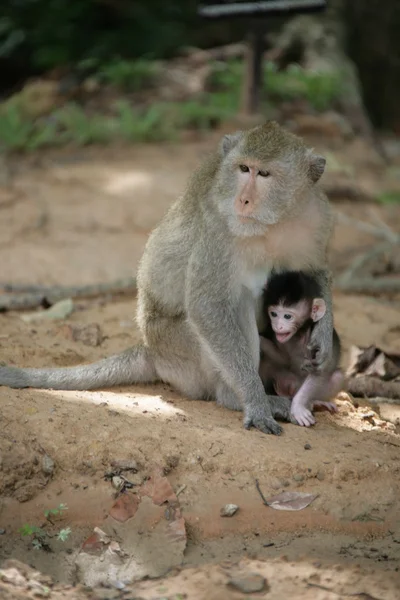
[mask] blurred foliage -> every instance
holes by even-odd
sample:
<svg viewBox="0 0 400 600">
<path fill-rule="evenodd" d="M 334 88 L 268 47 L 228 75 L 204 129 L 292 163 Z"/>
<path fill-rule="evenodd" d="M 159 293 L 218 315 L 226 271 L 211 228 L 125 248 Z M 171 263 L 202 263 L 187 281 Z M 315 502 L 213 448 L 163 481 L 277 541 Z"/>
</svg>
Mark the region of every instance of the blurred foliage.
<svg viewBox="0 0 400 600">
<path fill-rule="evenodd" d="M 134 107 L 128 99 L 119 99 L 102 112 L 93 112 L 71 101 L 60 108 L 54 108 L 35 118 L 29 108 L 33 109 L 33 95 L 28 93 L 29 87 L 0 106 L 0 147 L 10 151 L 22 150 L 29 151 L 40 147 L 73 144 L 80 146 L 97 143 L 106 143 L 119 139 L 135 142 L 159 141 L 177 139 L 181 131 L 189 129 L 205 130 L 214 128 L 237 113 L 240 103 L 244 62 L 240 59 L 214 63 L 204 92 L 189 100 L 178 102 L 152 102 L 149 97 L 146 105 Z M 267 114 L 272 104 L 283 100 L 306 99 L 315 110 L 327 110 L 334 102 L 341 87 L 337 78 L 323 73 L 314 74 L 297 67 L 278 72 L 271 63 L 266 63 L 264 75 L 264 113 Z M 146 90 L 152 87 L 159 64 L 151 60 L 129 61 L 116 59 L 97 69 L 97 75 L 117 90 L 128 91 Z M 37 104 L 41 110 L 41 99 L 38 95 Z"/>
<path fill-rule="evenodd" d="M 98 74 L 103 81 L 122 90 L 130 92 L 138 91 L 143 88 L 149 87 L 155 80 L 160 70 L 158 64 L 154 61 L 146 59 L 138 59 L 134 61 L 120 58 L 116 58 L 99 68 Z"/>
<path fill-rule="evenodd" d="M 32 71 L 50 68 L 69 63 L 74 63 L 85 58 L 95 58 L 103 61 L 112 56 L 122 54 L 134 57 L 145 55 L 157 57 L 170 55 L 179 47 L 190 42 L 190 38 L 196 17 L 196 2 L 192 0 L 176 0 L 172 4 L 161 0 L 148 0 L 144 2 L 125 0 L 2 0 L 2 15 L 0 19 L 0 58 L 10 57 L 11 55 L 25 57 Z"/>
<path fill-rule="evenodd" d="M 315 110 L 322 111 L 332 108 L 341 91 L 341 77 L 339 73 L 335 74 L 318 72 L 314 73 L 303 69 L 297 65 L 290 65 L 286 70 L 278 71 L 273 63 L 266 62 L 264 66 L 263 87 L 264 98 L 271 102 L 275 102 L 299 99 L 307 100 Z M 232 60 L 225 63 L 219 63 L 214 69 L 210 79 L 212 89 L 232 90 L 233 94 L 239 94 L 242 83 L 244 64 L 242 60 Z"/>
<path fill-rule="evenodd" d="M 377 198 L 377 201 L 383 204 L 399 204 L 400 202 L 400 191 L 398 190 L 390 190 L 382 192 Z"/>
<path fill-rule="evenodd" d="M 33 119 L 23 113 L 16 104 L 9 104 L 0 111 L 0 151 L 32 151 L 39 148 L 69 144 L 83 146 L 98 143 L 106 144 L 119 139 L 131 142 L 147 142 L 177 140 L 181 131 L 189 129 L 204 130 L 216 127 L 222 121 L 235 113 L 237 109 L 225 95 L 213 94 L 186 102 L 174 102 L 154 103 L 143 109 L 134 108 L 126 99 L 115 102 L 111 116 L 99 113 L 89 114 L 79 105 L 72 103 L 52 112 L 49 116 Z"/>
</svg>

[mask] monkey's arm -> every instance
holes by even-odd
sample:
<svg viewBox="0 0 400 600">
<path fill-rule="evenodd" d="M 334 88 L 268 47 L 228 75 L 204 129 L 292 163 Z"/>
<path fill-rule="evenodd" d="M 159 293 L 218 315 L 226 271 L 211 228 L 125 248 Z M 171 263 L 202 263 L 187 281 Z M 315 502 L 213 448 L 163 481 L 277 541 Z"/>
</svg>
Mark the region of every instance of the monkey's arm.
<svg viewBox="0 0 400 600">
<path fill-rule="evenodd" d="M 326 306 L 326 314 L 314 325 L 307 348 L 311 356 L 304 361 L 302 368 L 307 371 L 319 372 L 324 371 L 331 360 L 333 349 L 333 312 L 331 288 L 331 272 L 327 269 L 317 271 L 313 273 L 320 287 L 321 293 L 321 297 L 325 300 Z"/>
<path fill-rule="evenodd" d="M 239 297 L 234 300 L 235 294 L 225 292 L 232 288 L 228 269 L 222 269 L 221 264 L 214 270 L 213 263 L 216 257 L 211 257 L 200 264 L 192 261 L 189 271 L 187 283 L 186 305 L 189 322 L 196 332 L 212 363 L 230 389 L 237 395 L 244 411 L 244 426 L 248 428 L 253 426 L 266 433 L 280 434 L 282 429 L 278 423 L 274 420 L 270 402 L 271 398 L 266 396 L 263 385 L 258 373 L 258 356 L 256 361 L 252 351 L 252 345 L 256 344 L 259 352 L 259 340 L 253 307 L 243 303 L 251 301 L 246 297 Z M 280 409 L 279 414 L 285 418 L 290 418 L 284 401 L 285 407 Z M 245 330 L 244 323 L 245 315 L 252 315 L 254 323 L 249 321 Z M 200 250 L 194 254 L 205 256 Z M 273 401 L 275 407 L 276 397 Z"/>
</svg>

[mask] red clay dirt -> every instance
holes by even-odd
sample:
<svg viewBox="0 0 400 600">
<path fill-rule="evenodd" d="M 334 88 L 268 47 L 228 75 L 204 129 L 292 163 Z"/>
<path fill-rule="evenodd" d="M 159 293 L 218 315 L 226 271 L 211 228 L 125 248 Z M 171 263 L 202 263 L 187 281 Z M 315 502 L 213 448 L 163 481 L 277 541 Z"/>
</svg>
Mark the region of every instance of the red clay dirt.
<svg viewBox="0 0 400 600">
<path fill-rule="evenodd" d="M 162 384 L 154 386 L 135 386 L 95 392 L 67 392 L 0 389 L 0 530 L 0 561 L 11 557 L 22 560 L 63 583 L 75 583 L 74 553 L 101 523 L 114 502 L 115 490 L 104 476 L 115 460 L 136 460 L 139 484 L 157 465 L 164 467 L 174 491 L 185 486 L 178 495 L 189 538 L 182 563 L 199 569 L 186 577 L 202 581 L 217 568 L 200 565 L 247 556 L 270 560 L 285 554 L 291 562 L 307 556 L 308 563 L 293 562 L 289 568 L 301 578 L 305 568 L 309 576 L 316 560 L 327 568 L 333 578 L 336 571 L 357 563 L 379 582 L 395 576 L 400 564 L 400 407 L 392 409 L 390 421 L 366 416 L 369 408 L 355 407 L 347 399 L 338 400 L 339 415 L 318 412 L 316 427 L 306 429 L 286 423 L 281 438 L 242 429 L 242 415 L 220 408 L 215 403 L 189 401 Z M 53 152 L 14 164 L 11 185 L 0 189 L 0 255 L 2 283 L 79 284 L 106 281 L 133 275 L 149 232 L 184 187 L 187 177 L 216 139 L 214 135 L 187 144 Z M 136 299 L 120 297 L 77 301 L 75 311 L 66 321 L 25 323 L 16 311 L 0 315 L 0 360 L 12 365 L 43 366 L 75 365 L 121 351 L 140 339 L 134 320 Z M 400 351 L 399 324 L 400 297 L 382 298 L 335 293 L 335 324 L 343 340 L 345 365 L 350 346 L 376 344 L 392 351 Z M 62 522 L 73 530 L 67 542 L 54 541 L 52 553 L 36 550 L 17 532 L 23 524 L 41 525 L 44 511 L 62 503 L 69 507 Z M 331 252 L 333 268 L 338 273 L 356 253 L 377 240 L 348 227 L 338 224 Z M 255 487 L 256 478 L 267 497 L 287 489 L 319 494 L 317 500 L 300 512 L 277 511 L 263 505 Z M 399 207 L 342 200 L 336 208 L 359 219 L 367 219 L 372 210 L 399 233 L 400 223 Z M 340 155 L 346 163 L 353 157 L 354 173 L 373 191 L 382 185 L 381 171 L 372 172 L 367 159 L 347 146 Z M 92 347 L 66 336 L 64 325 L 82 326 L 97 323 L 105 336 L 100 346 Z M 232 518 L 220 518 L 219 511 L 225 503 L 239 504 L 239 510 Z M 56 462 L 52 475 L 44 474 L 42 466 L 44 453 Z M 315 588 L 313 596 L 308 587 L 299 598 L 331 598 Z M 207 599 L 243 597 L 225 590 L 225 595 L 206 595 Z M 141 585 L 142 598 L 154 598 L 144 591 L 151 583 Z M 194 585 L 188 597 L 197 598 Z M 383 591 L 377 598 L 392 598 Z M 288 582 L 284 594 L 292 593 Z"/>
</svg>

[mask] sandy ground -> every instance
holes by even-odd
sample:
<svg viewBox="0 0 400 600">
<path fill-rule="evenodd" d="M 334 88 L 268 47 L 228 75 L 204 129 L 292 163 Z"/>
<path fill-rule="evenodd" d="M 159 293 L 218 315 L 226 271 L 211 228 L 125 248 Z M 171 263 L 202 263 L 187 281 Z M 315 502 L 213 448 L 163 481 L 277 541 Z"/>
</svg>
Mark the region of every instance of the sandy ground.
<svg viewBox="0 0 400 600">
<path fill-rule="evenodd" d="M 141 477 L 145 477 L 158 465 L 165 468 L 173 489 L 185 487 L 179 496 L 188 538 L 182 564 L 196 566 L 246 556 L 272 560 L 285 554 L 291 562 L 303 557 L 335 571 L 330 565 L 355 566 L 375 574 L 377 583 L 388 570 L 394 578 L 400 565 L 400 427 L 384 421 L 375 426 L 364 409 L 339 400 L 339 415 L 317 413 L 318 424 L 310 430 L 285 423 L 281 438 L 242 429 L 241 415 L 218 407 L 213 403 L 188 401 L 165 385 L 125 387 L 93 393 L 0 389 L 0 561 L 13 556 L 64 583 L 75 582 L 74 553 L 112 506 L 115 491 L 104 475 L 114 460 L 137 460 Z M 68 284 L 108 281 L 133 274 L 149 232 L 184 186 L 190 172 L 212 144 L 209 138 L 183 145 L 108 149 L 45 154 L 12 164 L 12 185 L 0 189 L 0 281 L 17 283 Z M 29 366 L 70 365 L 91 361 L 126 348 L 139 338 L 134 319 L 136 299 L 122 298 L 78 301 L 75 312 L 64 322 L 24 323 L 18 313 L 0 314 L 0 360 L 9 364 Z M 400 352 L 399 328 L 400 299 L 334 294 L 335 321 L 344 346 L 344 364 L 351 344 L 367 345 L 373 343 Z M 54 542 L 54 552 L 35 551 L 17 531 L 23 524 L 41 524 L 44 511 L 61 503 L 69 505 L 66 521 L 73 531 L 66 543 Z M 334 272 L 339 272 L 355 254 L 377 240 L 346 227 L 338 225 L 331 253 Z M 254 485 L 256 477 L 267 496 L 287 489 L 318 494 L 316 501 L 300 512 L 275 511 L 263 505 Z M 69 339 L 64 324 L 81 326 L 98 323 L 105 339 L 97 348 Z M 339 210 L 360 218 L 367 218 L 373 205 L 341 201 Z M 399 207 L 376 207 L 378 216 L 400 232 Z M 381 184 L 355 151 L 353 160 L 370 189 Z M 218 511 L 227 502 L 241 506 L 233 518 L 221 518 Z M 46 453 L 56 464 L 50 477 L 43 472 L 43 457 Z M 391 422 L 400 417 L 398 408 L 392 409 Z M 313 598 L 332 598 L 316 592 Z M 390 598 L 383 590 L 377 598 Z"/>
</svg>

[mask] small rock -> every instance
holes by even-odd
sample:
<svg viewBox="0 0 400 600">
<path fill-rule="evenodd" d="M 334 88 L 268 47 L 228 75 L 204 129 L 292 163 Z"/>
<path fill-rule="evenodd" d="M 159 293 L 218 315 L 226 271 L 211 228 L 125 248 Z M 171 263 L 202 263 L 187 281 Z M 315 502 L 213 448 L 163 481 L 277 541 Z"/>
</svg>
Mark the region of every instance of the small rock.
<svg viewBox="0 0 400 600">
<path fill-rule="evenodd" d="M 377 417 L 377 414 L 373 411 L 368 411 L 366 412 L 361 414 L 361 419 L 367 420 L 372 419 L 375 417 Z"/>
<path fill-rule="evenodd" d="M 21 315 L 21 319 L 28 323 L 31 322 L 44 319 L 45 320 L 51 320 L 64 319 L 72 313 L 74 309 L 74 304 L 72 298 L 67 298 L 69 299 L 62 300 L 56 303 L 52 306 L 46 310 L 42 310 L 31 313 Z"/>
<path fill-rule="evenodd" d="M 233 504 L 226 504 L 225 506 L 221 508 L 220 512 L 220 516 L 225 517 L 230 517 L 234 515 L 238 510 L 240 506 Z"/>
<path fill-rule="evenodd" d="M 7 531 L 3 528 L 0 528 L 0 535 L 4 535 L 6 532 Z"/>
<path fill-rule="evenodd" d="M 72 326 L 67 324 L 61 327 L 59 331 L 65 338 L 74 341 L 79 341 L 86 345 L 95 347 L 100 345 L 104 338 L 101 330 L 98 324 L 92 323 L 82 327 Z"/>
<path fill-rule="evenodd" d="M 22 503 L 26 502 L 30 500 L 36 495 L 37 491 L 37 487 L 38 486 L 33 483 L 31 484 L 27 484 L 23 485 L 20 489 L 15 490 L 14 495 L 15 499 L 19 502 Z"/>
<path fill-rule="evenodd" d="M 297 473 L 293 475 L 293 477 L 294 481 L 301 482 L 303 482 L 305 478 L 303 477 L 305 476 L 299 473 Z"/>
<path fill-rule="evenodd" d="M 316 475 L 316 478 L 321 481 L 325 479 L 325 475 L 324 471 L 320 470 L 319 470 Z"/>
<path fill-rule="evenodd" d="M 122 590 L 125 589 L 126 585 L 122 581 L 116 580 L 110 580 L 110 585 L 111 585 L 118 590 Z"/>
<path fill-rule="evenodd" d="M 305 451 L 306 450 L 310 450 L 312 448 L 310 444 L 308 443 L 307 442 L 304 446 Z"/>
<path fill-rule="evenodd" d="M 239 574 L 230 578 L 228 582 L 229 586 L 234 588 L 245 594 L 250 593 L 254 593 L 262 591 L 267 591 L 269 587 L 265 578 L 259 574 L 255 573 L 250 573 L 248 574 Z"/>
<path fill-rule="evenodd" d="M 55 465 L 55 464 L 53 460 L 49 455 L 45 454 L 42 459 L 42 472 L 47 475 L 52 475 L 54 471 Z"/>
<path fill-rule="evenodd" d="M 112 483 L 113 487 L 117 490 L 120 490 L 124 483 L 123 479 L 122 478 L 118 476 L 114 476 L 113 478 L 112 476 Z"/>
</svg>

